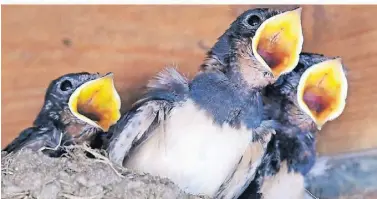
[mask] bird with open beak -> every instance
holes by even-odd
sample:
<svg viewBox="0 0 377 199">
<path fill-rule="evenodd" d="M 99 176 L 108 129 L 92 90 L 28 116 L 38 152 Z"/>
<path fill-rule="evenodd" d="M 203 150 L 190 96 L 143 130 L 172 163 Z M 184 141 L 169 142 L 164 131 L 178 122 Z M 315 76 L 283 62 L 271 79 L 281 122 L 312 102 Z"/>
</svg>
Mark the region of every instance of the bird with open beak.
<svg viewBox="0 0 377 199">
<path fill-rule="evenodd" d="M 2 150 L 9 153 L 18 151 L 25 148 L 28 148 L 35 151 L 41 151 L 46 154 L 52 156 L 59 156 L 63 151 L 62 146 L 73 144 L 91 143 L 99 133 L 103 133 L 108 131 L 109 127 L 118 121 L 120 117 L 120 98 L 114 86 L 112 73 L 103 76 L 84 72 L 82 73 L 75 73 L 67 74 L 56 79 L 51 82 L 45 94 L 45 100 L 42 108 L 35 120 L 33 126 L 22 131 L 19 136 Z"/>
<path fill-rule="evenodd" d="M 130 111 L 119 120 L 109 131 L 113 133 L 108 150 L 110 159 L 116 163 L 137 171 L 169 178 L 186 192 L 197 195 L 205 195 L 216 198 L 237 198 L 252 180 L 265 152 L 268 143 L 274 131 L 275 122 L 271 120 L 263 120 L 263 103 L 260 91 L 266 86 L 274 82 L 279 76 L 292 70 L 297 64 L 303 41 L 301 25 L 301 9 L 284 12 L 267 9 L 253 9 L 245 12 L 234 21 L 228 31 L 229 37 L 229 58 L 226 70 L 210 70 L 198 73 L 190 82 L 171 67 L 162 72 L 148 84 L 149 89 L 143 98 L 136 102 Z"/>
<path fill-rule="evenodd" d="M 278 198 L 285 199 L 303 199 L 305 192 L 304 177 L 314 165 L 316 157 L 315 144 L 315 135 L 322 127 L 327 122 L 336 119 L 344 110 L 346 101 L 348 85 L 344 69 L 341 62 L 340 58 L 332 58 L 317 54 L 309 53 L 301 53 L 298 66 L 290 73 L 281 77 L 275 84 L 266 87 L 264 94 L 265 112 L 266 119 L 273 119 L 278 120 L 281 124 L 269 144 L 267 151 L 263 160 L 257 171 L 255 179 L 251 183 L 240 198 L 247 198 L 254 199 L 258 198 L 271 199 Z"/>
</svg>

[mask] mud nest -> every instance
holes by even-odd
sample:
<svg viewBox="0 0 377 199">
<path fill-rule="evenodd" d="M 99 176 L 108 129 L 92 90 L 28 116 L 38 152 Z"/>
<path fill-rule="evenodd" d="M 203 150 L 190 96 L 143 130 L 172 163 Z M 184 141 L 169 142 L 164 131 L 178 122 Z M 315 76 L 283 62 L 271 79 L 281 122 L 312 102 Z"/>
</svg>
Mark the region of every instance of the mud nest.
<svg viewBox="0 0 377 199">
<path fill-rule="evenodd" d="M 205 197 L 189 195 L 180 190 L 176 185 L 167 179 L 157 177 L 146 174 L 139 174 L 112 164 L 106 156 L 105 152 L 91 149 L 85 146 L 68 149 L 69 153 L 60 158 L 51 158 L 39 152 L 34 152 L 27 150 L 21 151 L 15 154 L 7 154 L 3 152 L 1 162 L 2 169 L 1 196 L 6 199 L 12 198 L 20 198 L 57 199 L 63 198 L 72 199 L 122 198 L 162 198 L 166 199 L 171 198 L 205 198 Z"/>
</svg>

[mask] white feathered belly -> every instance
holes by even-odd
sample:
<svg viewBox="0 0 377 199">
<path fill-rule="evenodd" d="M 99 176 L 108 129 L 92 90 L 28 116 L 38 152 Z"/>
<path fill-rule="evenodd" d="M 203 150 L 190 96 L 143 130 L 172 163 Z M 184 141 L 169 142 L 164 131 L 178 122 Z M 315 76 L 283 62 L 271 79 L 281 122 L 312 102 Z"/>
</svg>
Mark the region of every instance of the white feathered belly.
<svg viewBox="0 0 377 199">
<path fill-rule="evenodd" d="M 153 136 L 137 149 L 133 151 L 125 165 L 127 167 L 138 171 L 169 178 L 185 191 L 194 194 L 204 194 L 209 196 L 213 196 L 224 181 L 234 170 L 237 164 L 245 151 L 251 137 L 251 132 L 242 127 L 243 130 L 236 130 L 226 125 L 222 127 L 214 123 L 212 118 L 204 111 L 197 108 L 190 100 L 181 107 L 173 109 L 169 117 L 162 126 L 156 129 Z"/>
</svg>

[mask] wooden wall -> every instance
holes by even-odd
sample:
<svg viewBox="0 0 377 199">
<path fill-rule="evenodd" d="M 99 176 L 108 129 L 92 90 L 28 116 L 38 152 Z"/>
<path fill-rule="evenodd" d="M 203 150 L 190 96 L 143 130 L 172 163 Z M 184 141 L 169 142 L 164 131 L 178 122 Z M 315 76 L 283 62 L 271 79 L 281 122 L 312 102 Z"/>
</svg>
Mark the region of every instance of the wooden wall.
<svg viewBox="0 0 377 199">
<path fill-rule="evenodd" d="M 140 88 L 150 77 L 167 65 L 176 64 L 181 72 L 194 75 L 203 59 L 206 47 L 210 47 L 228 26 L 232 20 L 244 10 L 252 6 L 177 6 L 2 6 L 2 83 L 2 147 L 9 142 L 23 129 L 30 125 L 42 105 L 45 89 L 51 80 L 66 73 L 84 71 L 104 73 L 110 71 L 115 72 L 116 84 L 126 106 L 139 94 Z M 341 56 L 349 70 L 349 94 L 348 103 L 344 113 L 339 119 L 326 125 L 319 136 L 318 151 L 325 154 L 373 147 L 377 147 L 377 77 L 377 24 L 376 20 L 377 6 L 303 6 L 304 50 L 334 56 Z"/>
</svg>

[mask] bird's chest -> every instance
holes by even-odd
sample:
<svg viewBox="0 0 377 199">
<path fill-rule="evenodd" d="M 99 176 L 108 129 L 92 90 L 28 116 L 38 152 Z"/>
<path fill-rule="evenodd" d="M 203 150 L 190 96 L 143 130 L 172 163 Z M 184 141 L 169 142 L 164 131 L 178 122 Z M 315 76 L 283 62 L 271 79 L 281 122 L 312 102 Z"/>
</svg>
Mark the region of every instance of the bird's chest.
<svg viewBox="0 0 377 199">
<path fill-rule="evenodd" d="M 277 198 L 282 199 L 300 199 L 304 198 L 305 191 L 304 182 L 304 177 L 299 173 L 293 172 L 289 172 L 288 169 L 287 162 L 285 161 L 281 163 L 280 170 L 276 174 L 272 176 L 266 176 L 263 181 L 260 190 L 263 199 L 273 199 Z"/>
<path fill-rule="evenodd" d="M 192 103 L 185 103 L 185 105 L 172 110 L 168 118 L 155 129 L 154 135 L 139 147 L 133 151 L 125 167 L 169 178 L 184 190 L 190 193 L 199 194 L 213 195 L 218 189 L 224 181 L 234 170 L 237 163 L 239 162 L 247 147 L 251 138 L 251 132 L 242 127 L 238 129 L 233 128 L 225 124 L 221 126 L 214 122 L 213 118 L 209 116 L 207 112 L 200 110 Z"/>
<path fill-rule="evenodd" d="M 72 137 L 79 137 L 84 130 L 85 128 L 85 124 L 76 123 L 72 123 L 65 126 L 65 132 L 68 134 Z"/>
<path fill-rule="evenodd" d="M 100 130 L 87 124 L 86 122 L 82 121 L 74 116 L 69 109 L 64 109 L 60 114 L 61 118 L 60 119 L 64 129 L 64 136 L 67 142 L 68 143 L 75 142 L 73 143 L 80 144 L 87 141 L 89 142 L 93 140 L 95 134 L 100 131 Z"/>
</svg>

